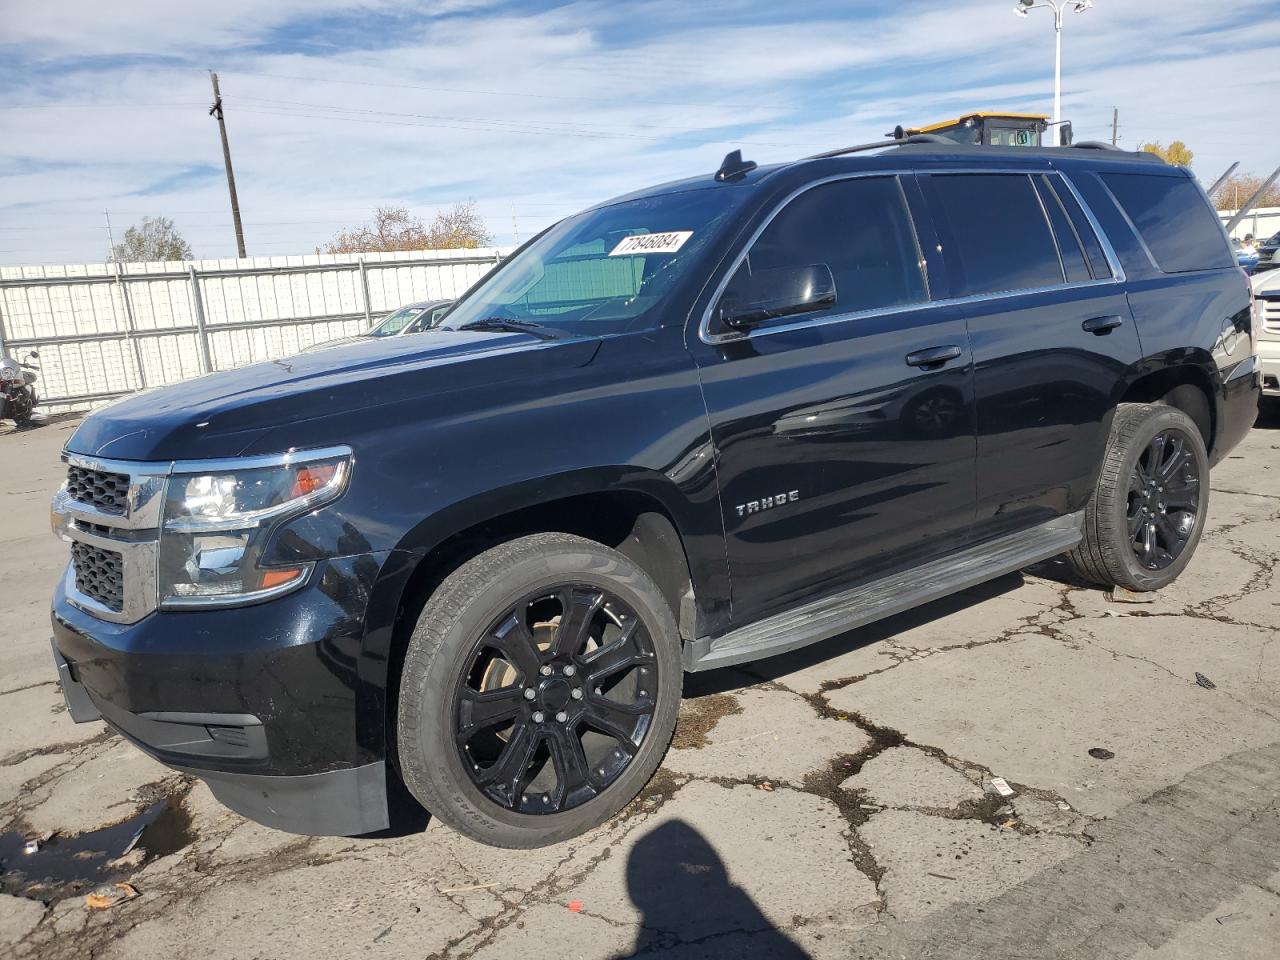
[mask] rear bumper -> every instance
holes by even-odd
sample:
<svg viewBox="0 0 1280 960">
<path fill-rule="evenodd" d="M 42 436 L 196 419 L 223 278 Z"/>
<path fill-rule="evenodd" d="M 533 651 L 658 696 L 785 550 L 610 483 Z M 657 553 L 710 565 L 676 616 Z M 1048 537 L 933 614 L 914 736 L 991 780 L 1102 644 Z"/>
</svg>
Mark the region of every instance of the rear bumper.
<svg viewBox="0 0 1280 960">
<path fill-rule="evenodd" d="M 1215 439 L 1210 455 L 1211 465 L 1220 462 L 1248 433 L 1257 419 L 1261 390 L 1260 364 L 1258 358 L 1250 357 L 1236 365 L 1222 385 L 1219 395 Z"/>
<path fill-rule="evenodd" d="M 389 826 L 384 735 L 385 675 L 361 667 L 366 602 L 379 566 L 373 555 L 328 561 L 321 575 L 297 593 L 257 606 L 212 611 L 156 612 L 129 626 L 97 619 L 69 602 L 61 584 L 55 593 L 52 612 L 53 652 L 69 713 L 78 723 L 100 719 L 162 764 L 205 780 L 219 801 L 250 819 L 289 832 L 320 835 L 358 835 Z"/>
</svg>

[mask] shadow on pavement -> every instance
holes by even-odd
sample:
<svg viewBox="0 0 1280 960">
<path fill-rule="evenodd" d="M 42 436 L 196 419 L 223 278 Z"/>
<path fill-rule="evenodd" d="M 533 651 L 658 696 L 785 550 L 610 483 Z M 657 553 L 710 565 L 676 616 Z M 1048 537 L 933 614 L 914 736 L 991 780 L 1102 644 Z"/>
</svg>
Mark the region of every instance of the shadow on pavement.
<svg viewBox="0 0 1280 960">
<path fill-rule="evenodd" d="M 1264 398 L 1261 404 L 1258 418 L 1254 423 L 1255 428 L 1268 429 L 1280 429 L 1280 400 L 1269 398 Z"/>
<path fill-rule="evenodd" d="M 768 960 L 808 960 L 810 955 L 770 922 L 748 894 L 730 881 L 725 865 L 709 842 L 690 824 L 677 820 L 661 825 L 641 838 L 630 851 L 626 872 L 628 895 L 641 914 L 641 929 L 631 950 L 621 958 L 686 946 L 699 958 L 736 958 L 746 956 Z M 750 940 L 727 935 L 737 931 L 750 935 Z"/>
<path fill-rule="evenodd" d="M 28 433 L 47 427 L 76 420 L 84 415 L 78 412 L 56 414 L 47 415 L 37 414 L 26 426 L 17 426 L 13 421 L 5 419 L 0 420 L 0 436 Z"/>
</svg>

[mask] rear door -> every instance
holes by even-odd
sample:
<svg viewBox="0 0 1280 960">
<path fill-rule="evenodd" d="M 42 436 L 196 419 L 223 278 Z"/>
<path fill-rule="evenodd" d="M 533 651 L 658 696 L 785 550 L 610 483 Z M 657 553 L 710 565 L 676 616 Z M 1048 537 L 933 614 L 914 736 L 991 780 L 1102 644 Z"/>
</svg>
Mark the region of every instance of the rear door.
<svg viewBox="0 0 1280 960">
<path fill-rule="evenodd" d="M 950 282 L 950 291 L 966 320 L 975 365 L 977 509 L 973 533 L 974 541 L 1021 529 L 1082 508 L 1092 492 L 1126 368 L 1140 359 L 1141 349 L 1124 291 L 1118 263 L 1065 177 L 1055 172 L 930 173 L 919 178 L 934 218 Z"/>
<path fill-rule="evenodd" d="M 739 257 L 689 345 L 699 366 L 715 446 L 736 623 L 747 622 L 798 600 L 963 545 L 973 514 L 972 374 L 964 321 L 956 310 L 930 303 L 925 264 L 908 207 L 907 191 L 916 191 L 912 179 L 880 174 L 820 182 L 799 192 L 774 213 Z M 835 279 L 837 302 L 830 308 L 759 325 L 746 334 L 713 327 L 716 303 L 739 295 L 748 277 L 777 269 L 826 264 Z"/>
</svg>

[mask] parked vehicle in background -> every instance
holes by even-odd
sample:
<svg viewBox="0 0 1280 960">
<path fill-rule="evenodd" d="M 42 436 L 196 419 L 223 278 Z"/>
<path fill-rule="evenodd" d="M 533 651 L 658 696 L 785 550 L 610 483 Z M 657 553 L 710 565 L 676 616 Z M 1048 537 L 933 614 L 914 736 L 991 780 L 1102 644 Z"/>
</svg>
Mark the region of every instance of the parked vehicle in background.
<svg viewBox="0 0 1280 960">
<path fill-rule="evenodd" d="M 1259 259 L 1256 269 L 1260 271 L 1269 270 L 1280 266 L 1280 231 L 1257 244 Z"/>
<path fill-rule="evenodd" d="M 368 340 L 402 336 L 426 331 L 438 325 L 454 302 L 450 300 L 429 300 L 405 305 L 386 315 L 365 333 L 320 342 L 305 348 L 303 352 L 311 352 Z"/>
<path fill-rule="evenodd" d="M 1231 238 L 1231 245 L 1238 264 L 1248 275 L 1252 275 L 1255 271 L 1259 264 L 1259 249 L 1250 241 L 1242 241 L 1236 238 Z"/>
<path fill-rule="evenodd" d="M 1253 286 L 1256 299 L 1258 354 L 1262 380 L 1262 394 L 1272 402 L 1280 402 L 1280 270 L 1260 272 L 1253 279 Z"/>
<path fill-rule="evenodd" d="M 731 153 L 718 171 L 610 200 L 549 227 L 468 291 L 429 338 L 391 337 L 179 383 L 94 411 L 66 443 L 67 483 L 52 505 L 56 531 L 69 542 L 72 558 L 52 600 L 54 656 L 72 718 L 105 721 L 159 760 L 205 780 L 222 803 L 262 823 L 301 833 L 362 834 L 389 826 L 388 789 L 404 785 L 437 819 L 484 843 L 525 848 L 566 840 L 618 813 L 656 771 L 672 737 L 684 675 L 793 650 L 1062 553 L 1080 578 L 1144 592 L 1167 586 L 1187 567 L 1206 524 L 1211 469 L 1252 427 L 1259 397 L 1251 295 L 1216 214 L 1186 169 L 1115 150 L 882 142 L 764 168 Z"/>
<path fill-rule="evenodd" d="M 11 419 L 19 426 L 24 426 L 29 423 L 38 400 L 35 384 L 39 367 L 26 361 L 0 356 L 0 419 Z M 27 356 L 33 359 L 38 358 L 38 352 L 33 350 Z"/>
</svg>

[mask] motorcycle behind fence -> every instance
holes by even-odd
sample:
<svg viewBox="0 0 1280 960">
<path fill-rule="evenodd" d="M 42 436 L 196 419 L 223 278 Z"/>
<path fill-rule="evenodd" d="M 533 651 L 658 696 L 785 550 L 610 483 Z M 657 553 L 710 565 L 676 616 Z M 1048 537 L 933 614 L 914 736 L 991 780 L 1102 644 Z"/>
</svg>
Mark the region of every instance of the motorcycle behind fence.
<svg viewBox="0 0 1280 960">
<path fill-rule="evenodd" d="M 11 419 L 20 427 L 26 426 L 30 421 L 38 398 L 34 384 L 37 378 L 38 367 L 31 363 L 0 355 L 0 420 Z M 27 355 L 31 358 L 38 358 L 38 353 L 33 350 Z"/>
</svg>

